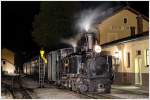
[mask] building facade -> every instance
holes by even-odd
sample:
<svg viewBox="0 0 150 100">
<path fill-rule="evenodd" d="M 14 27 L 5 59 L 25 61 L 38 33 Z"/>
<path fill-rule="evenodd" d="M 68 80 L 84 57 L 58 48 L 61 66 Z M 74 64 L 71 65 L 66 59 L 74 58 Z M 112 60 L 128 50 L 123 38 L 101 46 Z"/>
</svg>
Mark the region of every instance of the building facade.
<svg viewBox="0 0 150 100">
<path fill-rule="evenodd" d="M 11 50 L 4 48 L 3 48 L 1 52 L 1 63 L 2 71 L 6 73 L 7 74 L 13 74 L 15 71 L 15 64 L 14 66 L 15 60 L 15 56 L 14 52 L 11 51 Z"/>
<path fill-rule="evenodd" d="M 113 68 L 115 72 L 115 77 L 114 84 L 125 84 L 141 86 L 146 86 L 146 88 L 149 84 L 149 22 L 147 17 L 141 14 L 133 9 L 129 7 L 126 7 L 119 9 L 113 14 L 108 17 L 98 25 L 100 40 L 99 40 L 103 50 L 109 52 L 113 57 Z"/>
</svg>

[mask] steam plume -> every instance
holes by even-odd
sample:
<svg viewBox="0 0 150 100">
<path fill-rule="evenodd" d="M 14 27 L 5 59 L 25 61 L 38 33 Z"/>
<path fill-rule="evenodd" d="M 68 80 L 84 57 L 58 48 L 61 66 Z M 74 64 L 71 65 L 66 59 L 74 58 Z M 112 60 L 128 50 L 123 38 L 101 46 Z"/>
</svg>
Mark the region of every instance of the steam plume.
<svg viewBox="0 0 150 100">
<path fill-rule="evenodd" d="M 111 5 L 105 4 L 101 6 L 96 8 L 91 8 L 84 10 L 75 16 L 76 20 L 75 21 L 75 29 L 78 30 L 78 34 L 76 36 L 69 39 L 62 39 L 61 41 L 64 43 L 71 45 L 72 47 L 76 47 L 77 45 L 77 43 L 80 39 L 82 34 L 80 33 L 86 32 L 90 32 L 97 33 L 97 31 L 96 27 L 97 23 L 101 21 L 106 17 L 111 14 L 114 10 L 115 9 L 119 8 L 121 6 L 117 6 L 112 8 L 108 7 Z"/>
<path fill-rule="evenodd" d="M 118 8 L 118 6 L 116 7 L 110 8 L 110 5 L 106 4 L 105 4 L 101 6 L 96 8 L 91 8 L 84 10 L 78 14 L 76 14 L 75 28 L 79 31 L 77 32 L 94 32 L 96 29 L 96 24 L 99 22 L 114 11 L 114 9 Z"/>
<path fill-rule="evenodd" d="M 72 47 L 76 47 L 77 45 L 78 40 L 79 41 L 81 36 L 80 35 L 82 34 L 77 34 L 77 35 L 68 39 L 62 39 L 61 41 L 64 43 L 71 45 Z"/>
</svg>

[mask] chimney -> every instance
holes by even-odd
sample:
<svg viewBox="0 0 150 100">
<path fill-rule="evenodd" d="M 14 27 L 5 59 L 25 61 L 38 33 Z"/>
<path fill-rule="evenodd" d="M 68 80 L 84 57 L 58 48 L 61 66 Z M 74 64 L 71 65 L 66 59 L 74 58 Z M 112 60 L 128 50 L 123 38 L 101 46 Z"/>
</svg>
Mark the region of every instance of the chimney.
<svg viewBox="0 0 150 100">
<path fill-rule="evenodd" d="M 87 33 L 88 41 L 88 50 L 92 50 L 93 48 L 93 34 L 91 33 Z"/>
<path fill-rule="evenodd" d="M 139 34 L 143 32 L 143 20 L 142 15 L 139 15 L 135 18 L 137 18 L 137 34 Z"/>
<path fill-rule="evenodd" d="M 73 47 L 73 52 L 76 53 L 77 51 L 77 47 Z"/>
</svg>

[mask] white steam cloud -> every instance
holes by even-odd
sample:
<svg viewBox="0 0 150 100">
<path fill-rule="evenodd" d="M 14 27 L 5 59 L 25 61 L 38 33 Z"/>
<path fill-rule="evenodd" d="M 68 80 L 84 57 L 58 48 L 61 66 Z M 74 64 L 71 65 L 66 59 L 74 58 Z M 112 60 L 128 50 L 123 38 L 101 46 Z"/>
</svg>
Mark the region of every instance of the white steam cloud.
<svg viewBox="0 0 150 100">
<path fill-rule="evenodd" d="M 100 11 L 97 9 L 96 10 L 92 9 L 87 9 L 89 10 L 84 10 L 80 15 L 80 17 L 81 18 L 77 19 L 76 27 L 81 31 L 86 31 L 86 32 L 90 31 L 90 29 L 95 22 L 96 20 L 100 15 L 98 12 Z"/>
<path fill-rule="evenodd" d="M 95 32 L 96 28 L 96 24 L 102 20 L 104 18 L 110 14 L 114 11 L 114 9 L 118 8 L 120 6 L 117 6 L 112 8 L 111 9 L 109 4 L 105 4 L 101 6 L 96 8 L 90 8 L 82 11 L 82 12 L 78 14 L 77 13 L 75 17 L 76 17 L 75 25 L 76 29 L 80 32 Z"/>
<path fill-rule="evenodd" d="M 73 47 L 77 47 L 77 42 L 80 40 L 81 34 L 77 34 L 77 35 L 68 39 L 62 39 L 61 41 L 64 43 L 71 45 Z"/>
<path fill-rule="evenodd" d="M 97 33 L 98 30 L 96 28 L 97 23 L 98 23 L 104 19 L 102 18 L 104 18 L 111 14 L 114 10 L 115 9 L 119 7 L 119 6 L 111 8 L 110 9 L 110 5 L 106 4 L 104 5 L 103 5 L 94 9 L 92 8 L 84 10 L 81 13 L 77 14 L 76 13 L 75 19 L 76 17 L 75 24 L 75 28 L 78 32 L 78 33 L 76 36 L 69 39 L 62 39 L 61 41 L 64 43 L 71 45 L 72 47 L 76 47 L 78 42 L 80 39 L 82 34 L 79 34 L 79 33 L 90 32 Z"/>
</svg>

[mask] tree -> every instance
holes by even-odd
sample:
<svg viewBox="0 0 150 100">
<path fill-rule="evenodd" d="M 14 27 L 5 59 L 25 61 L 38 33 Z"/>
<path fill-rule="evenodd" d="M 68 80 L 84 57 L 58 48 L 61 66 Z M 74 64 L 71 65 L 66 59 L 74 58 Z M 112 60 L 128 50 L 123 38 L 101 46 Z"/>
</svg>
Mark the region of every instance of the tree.
<svg viewBox="0 0 150 100">
<path fill-rule="evenodd" d="M 41 2 L 40 7 L 40 11 L 39 15 L 36 15 L 33 24 L 33 29 L 32 36 L 34 41 L 41 46 L 47 48 L 49 48 L 57 45 L 60 44 L 60 41 L 62 37 L 67 37 L 72 35 L 73 34 L 72 30 L 73 22 L 73 18 L 75 11 L 79 8 L 77 3 L 73 2 Z"/>
</svg>

